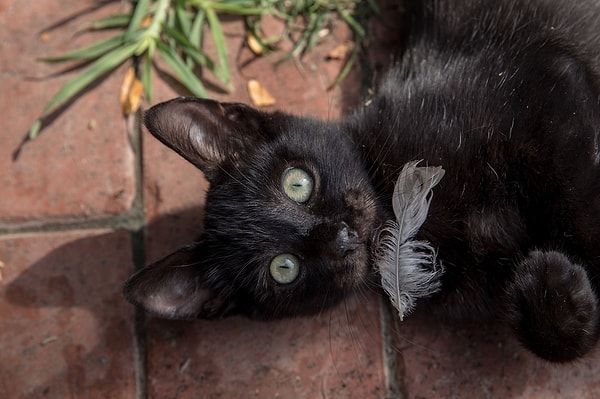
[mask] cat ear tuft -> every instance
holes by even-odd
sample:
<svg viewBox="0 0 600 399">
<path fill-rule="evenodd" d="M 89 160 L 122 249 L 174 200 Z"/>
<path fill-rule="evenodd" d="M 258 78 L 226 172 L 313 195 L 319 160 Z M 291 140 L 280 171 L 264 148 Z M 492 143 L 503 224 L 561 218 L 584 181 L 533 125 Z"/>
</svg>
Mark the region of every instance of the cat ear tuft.
<svg viewBox="0 0 600 399">
<path fill-rule="evenodd" d="M 236 157 L 238 153 L 246 152 L 262 138 L 263 133 L 260 128 L 264 114 L 246 105 L 239 103 L 221 103 L 213 100 L 181 97 L 154 106 L 145 113 L 144 122 L 149 131 L 162 142 L 177 152 L 204 172 L 210 178 L 210 174 L 217 169 L 222 162 L 229 158 Z"/>
<path fill-rule="evenodd" d="M 232 306 L 229 299 L 220 295 L 214 290 L 205 286 L 202 280 L 202 272 L 197 264 L 198 256 L 201 251 L 200 244 L 185 247 L 146 267 L 135 274 L 126 282 L 124 289 L 124 295 L 128 301 L 159 317 L 174 319 L 194 319 L 199 318 L 210 319 L 222 317 L 231 312 Z"/>
</svg>

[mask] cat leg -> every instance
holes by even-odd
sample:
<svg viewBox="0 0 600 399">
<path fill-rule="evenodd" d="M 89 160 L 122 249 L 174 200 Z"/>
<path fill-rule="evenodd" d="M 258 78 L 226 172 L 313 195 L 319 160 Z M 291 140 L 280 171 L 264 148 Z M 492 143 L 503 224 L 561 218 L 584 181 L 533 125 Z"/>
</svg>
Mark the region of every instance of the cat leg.
<svg viewBox="0 0 600 399">
<path fill-rule="evenodd" d="M 554 251 L 540 251 L 536 250 L 517 263 L 514 278 L 507 288 L 507 311 L 508 321 L 515 330 L 518 337 L 525 347 L 546 360 L 558 362 L 567 362 L 582 356 L 592 348 L 598 340 L 600 312 L 597 299 L 586 272 L 583 267 L 572 262 L 562 253 Z"/>
</svg>

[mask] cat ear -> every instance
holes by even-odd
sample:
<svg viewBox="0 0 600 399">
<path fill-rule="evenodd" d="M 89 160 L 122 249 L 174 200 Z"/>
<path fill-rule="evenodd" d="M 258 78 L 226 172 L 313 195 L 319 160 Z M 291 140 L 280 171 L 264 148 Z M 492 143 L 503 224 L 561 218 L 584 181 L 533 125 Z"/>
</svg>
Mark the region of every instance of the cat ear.
<svg viewBox="0 0 600 399">
<path fill-rule="evenodd" d="M 211 319 L 222 317 L 231 312 L 233 305 L 230 299 L 222 296 L 214 290 L 203 285 L 202 271 L 197 261 L 202 251 L 201 243 L 184 247 L 162 259 L 144 268 L 129 278 L 124 287 L 124 295 L 128 301 L 154 315 L 165 318 L 174 319 L 193 319 L 198 318 Z"/>
<path fill-rule="evenodd" d="M 161 141 L 210 176 L 224 160 L 237 157 L 241 153 L 248 152 L 249 148 L 256 146 L 265 133 L 259 128 L 265 118 L 264 114 L 246 105 L 239 103 L 221 103 L 213 100 L 182 97 L 156 105 L 145 113 L 144 122 L 150 132 Z"/>
</svg>

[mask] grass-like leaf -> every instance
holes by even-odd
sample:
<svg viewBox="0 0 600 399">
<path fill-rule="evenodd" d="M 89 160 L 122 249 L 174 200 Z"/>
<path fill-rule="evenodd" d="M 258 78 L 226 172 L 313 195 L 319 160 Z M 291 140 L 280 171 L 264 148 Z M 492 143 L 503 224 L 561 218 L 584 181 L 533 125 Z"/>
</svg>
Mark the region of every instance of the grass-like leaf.
<svg viewBox="0 0 600 399">
<path fill-rule="evenodd" d="M 282 58 L 279 63 L 286 61 L 303 53 L 310 40 L 311 36 L 315 34 L 316 29 L 318 20 L 316 16 L 314 17 L 310 17 L 308 24 L 304 30 L 300 38 L 296 42 L 292 48 L 287 55 Z"/>
<path fill-rule="evenodd" d="M 376 0 L 368 0 L 362 5 L 360 0 L 313 0 L 291 1 L 265 0 L 130 0 L 133 8 L 132 13 L 118 13 L 98 20 L 86 27 L 90 30 L 119 29 L 123 32 L 83 48 L 73 50 L 54 57 L 45 57 L 38 60 L 51 63 L 74 61 L 88 61 L 87 67 L 63 86 L 49 102 L 38 119 L 33 123 L 29 132 L 29 139 L 38 135 L 45 117 L 69 100 L 79 94 L 95 80 L 113 70 L 128 59 L 134 57 L 140 59 L 139 78 L 142 82 L 147 101 L 152 102 L 152 71 L 154 55 L 156 51 L 173 72 L 175 78 L 193 94 L 200 97 L 206 97 L 207 93 L 202 82 L 193 72 L 199 66 L 209 71 L 228 88 L 232 87 L 229 66 L 229 57 L 220 18 L 224 14 L 245 17 L 248 26 L 264 50 L 272 50 L 277 42 L 286 36 L 297 38 L 291 51 L 280 62 L 308 52 L 317 45 L 320 31 L 328 26 L 333 15 L 337 14 L 352 30 L 357 42 L 365 36 L 364 29 L 357 19 L 365 9 L 377 12 Z M 262 19 L 267 13 L 285 21 L 285 31 L 281 36 L 263 39 L 259 33 Z M 349 72 L 358 56 L 360 46 L 356 45 L 332 85 L 338 84 Z M 203 50 L 204 34 L 210 35 L 216 49 L 216 60 L 211 59 Z"/>
<path fill-rule="evenodd" d="M 131 19 L 132 15 L 131 13 L 124 13 L 122 14 L 117 14 L 109 16 L 105 18 L 100 19 L 94 22 L 89 25 L 89 29 L 96 30 L 112 29 L 117 28 L 122 28 L 127 27 Z"/>
<path fill-rule="evenodd" d="M 316 45 L 319 39 L 319 33 L 320 27 L 324 25 L 329 16 L 328 14 L 318 14 L 314 17 L 315 21 L 310 26 L 311 31 L 305 46 L 302 52 L 305 53 L 310 52 Z"/>
<path fill-rule="evenodd" d="M 97 58 L 109 52 L 123 44 L 123 34 L 118 34 L 107 39 L 96 42 L 84 48 L 73 50 L 58 56 L 38 58 L 38 61 L 53 63 L 63 62 L 73 60 L 89 60 Z"/>
<path fill-rule="evenodd" d="M 35 120 L 30 129 L 28 134 L 28 138 L 31 139 L 35 139 L 38 135 L 41 129 L 42 125 L 41 119 L 36 119 L 38 120 Z"/>
<path fill-rule="evenodd" d="M 215 11 L 210 8 L 206 8 L 205 11 L 207 20 L 209 24 L 212 37 L 216 48 L 218 61 L 219 63 L 218 67 L 220 70 L 219 74 L 226 85 L 230 85 L 229 62 L 227 48 L 225 41 L 225 37 L 223 33 L 222 28 Z"/>
<path fill-rule="evenodd" d="M 193 61 L 199 65 L 208 69 L 219 79 L 225 84 L 227 84 L 227 76 L 224 76 L 222 68 L 218 68 L 217 66 L 211 58 L 191 43 L 189 39 L 176 30 L 168 26 L 164 26 L 163 28 L 166 34 L 174 40 L 178 48 L 190 58 Z M 186 63 L 187 66 L 191 69 L 190 64 Z"/>
<path fill-rule="evenodd" d="M 185 0 L 176 0 L 175 9 L 175 16 L 176 14 L 178 24 L 181 29 L 181 33 L 189 36 L 192 24 L 192 19 L 188 11 L 185 6 Z"/>
<path fill-rule="evenodd" d="M 380 12 L 380 8 L 376 0 L 367 0 L 369 7 L 375 14 L 379 14 Z"/>
<path fill-rule="evenodd" d="M 99 58 L 90 65 L 82 72 L 63 86 L 56 94 L 47 105 L 42 112 L 42 116 L 45 116 L 67 100 L 77 95 L 90 84 L 99 77 L 109 72 L 121 64 L 130 57 L 132 56 L 137 46 L 137 43 L 133 43 L 115 50 Z"/>
<path fill-rule="evenodd" d="M 263 9 L 256 7 L 251 7 L 249 3 L 257 3 L 255 2 L 243 1 L 236 4 L 231 4 L 235 2 L 233 2 L 220 1 L 222 2 L 213 2 L 210 7 L 214 10 L 220 12 L 244 16 L 253 15 L 257 15 L 263 13 L 264 11 Z"/>
<path fill-rule="evenodd" d="M 188 36 L 187 36 L 191 43 L 197 48 L 201 48 L 203 33 L 202 29 L 204 25 L 206 18 L 206 14 L 203 9 L 199 9 L 196 11 L 196 15 L 191 26 Z"/>
<path fill-rule="evenodd" d="M 337 11 L 338 13 L 343 19 L 350 28 L 354 31 L 355 35 L 357 35 L 359 39 L 361 39 L 365 36 L 365 32 L 362 26 L 354 19 L 349 11 L 342 8 L 339 8 Z"/>
<path fill-rule="evenodd" d="M 196 76 L 187 66 L 184 60 L 179 56 L 175 50 L 161 42 L 157 42 L 157 50 L 160 55 L 173 71 L 175 74 L 177 79 L 189 90 L 196 96 L 204 98 L 208 97 L 207 93 L 201 81 Z"/>
<path fill-rule="evenodd" d="M 126 40 L 130 39 L 135 31 L 139 29 L 143 20 L 149 13 L 150 0 L 138 0 L 137 2 L 128 27 L 125 33 Z"/>
<path fill-rule="evenodd" d="M 155 45 L 151 45 L 148 50 L 144 58 L 142 72 L 140 77 L 144 88 L 144 92 L 147 100 L 150 104 L 152 102 L 153 94 L 152 71 L 152 67 L 153 57 L 155 49 Z"/>
</svg>

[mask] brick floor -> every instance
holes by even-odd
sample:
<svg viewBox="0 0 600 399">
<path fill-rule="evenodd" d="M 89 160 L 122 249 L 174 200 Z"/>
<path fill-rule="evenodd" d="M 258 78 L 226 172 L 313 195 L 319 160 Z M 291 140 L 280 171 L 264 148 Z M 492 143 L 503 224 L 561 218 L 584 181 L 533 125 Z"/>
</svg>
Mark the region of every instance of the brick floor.
<svg viewBox="0 0 600 399">
<path fill-rule="evenodd" d="M 271 323 L 253 322 L 243 318 L 232 318 L 218 322 L 177 323 L 153 320 L 148 324 L 148 376 L 150 398 L 195 398 L 201 392 L 206 398 L 229 398 L 241 396 L 251 398 L 306 398 L 329 397 L 352 398 L 382 398 L 385 394 L 385 380 L 383 369 L 381 331 L 377 301 L 351 301 L 346 308 L 340 308 L 317 317 L 297 319 Z"/>
<path fill-rule="evenodd" d="M 75 33 L 87 22 L 94 18 L 90 15 L 65 24 L 62 28 L 50 30 L 46 37 L 39 33 L 59 20 L 93 5 L 92 1 L 49 1 L 32 5 L 26 2 L 2 0 L 0 4 L 0 88 L 0 107 L 9 113 L 0 118 L 0 139 L 3 198 L 0 202 L 0 224 L 17 222 L 80 218 L 95 218 L 122 213 L 130 207 L 134 197 L 133 156 L 116 97 L 122 77 L 118 74 L 111 75 L 100 84 L 85 93 L 69 109 L 58 116 L 36 141 L 22 151 L 18 162 L 13 162 L 11 156 L 35 119 L 53 95 L 74 74 L 65 74 L 52 79 L 48 76 L 64 68 L 36 62 L 37 57 L 56 55 L 74 46 L 89 44 L 93 36 Z M 120 8 L 111 6 L 93 14 L 97 17 Z"/>
<path fill-rule="evenodd" d="M 135 398 L 135 381 L 133 309 L 121 300 L 120 293 L 122 282 L 132 269 L 131 246 L 127 232 L 86 231 L 80 232 L 52 233 L 16 236 L 5 236 L 0 239 L 0 259 L 4 265 L 1 269 L 0 332 L 0 398 Z"/>
<path fill-rule="evenodd" d="M 498 325 L 446 324 L 431 320 L 418 314 L 394 327 L 399 369 L 403 371 L 402 385 L 407 398 L 533 398 L 595 398 L 600 396 L 600 380 L 598 366 L 600 355 L 598 350 L 574 364 L 564 365 L 550 364 L 539 359 L 523 349 L 503 326 Z"/>
<path fill-rule="evenodd" d="M 599 350 L 579 362 L 564 366 L 548 365 L 524 351 L 500 325 L 443 324 L 418 313 L 402 323 L 390 317 L 389 308 L 375 293 L 350 299 L 342 306 L 316 317 L 262 323 L 236 317 L 217 322 L 175 322 L 141 317 L 120 297 L 121 284 L 134 268 L 159 258 L 194 238 L 202 229 L 202 206 L 208 186 L 201 173 L 142 130 L 140 137 L 121 116 L 117 100 L 123 68 L 97 84 L 55 118 L 38 139 L 24 147 L 16 163 L 11 157 L 30 125 L 52 95 L 73 74 L 66 74 L 42 80 L 30 78 L 48 76 L 62 69 L 34 61 L 36 57 L 52 55 L 95 39 L 88 34 L 74 34 L 84 23 L 127 6 L 120 1 L 74 19 L 42 36 L 40 32 L 54 23 L 96 4 L 93 0 L 47 0 L 36 4 L 14 0 L 0 0 L 0 104 L 5 114 L 0 120 L 0 165 L 3 187 L 0 209 L 0 398 L 438 398 L 600 398 Z M 244 34 L 243 24 L 234 21 L 224 24 L 233 65 L 233 93 L 213 92 L 216 99 L 250 102 L 246 87 L 248 79 L 257 78 L 278 101 L 274 108 L 335 120 L 359 100 L 360 78 L 356 70 L 341 86 L 329 92 L 325 89 L 340 68 L 340 61 L 324 61 L 325 55 L 349 36 L 340 26 L 300 63 L 288 62 L 274 66 L 278 53 L 254 61 L 249 50 L 239 46 Z M 390 61 L 394 19 L 372 29 L 367 60 L 376 76 Z M 155 102 L 183 94 L 156 78 Z M 274 20 L 265 28 L 274 33 L 280 28 Z M 390 19 L 395 11 L 393 5 L 383 13 Z"/>
</svg>

